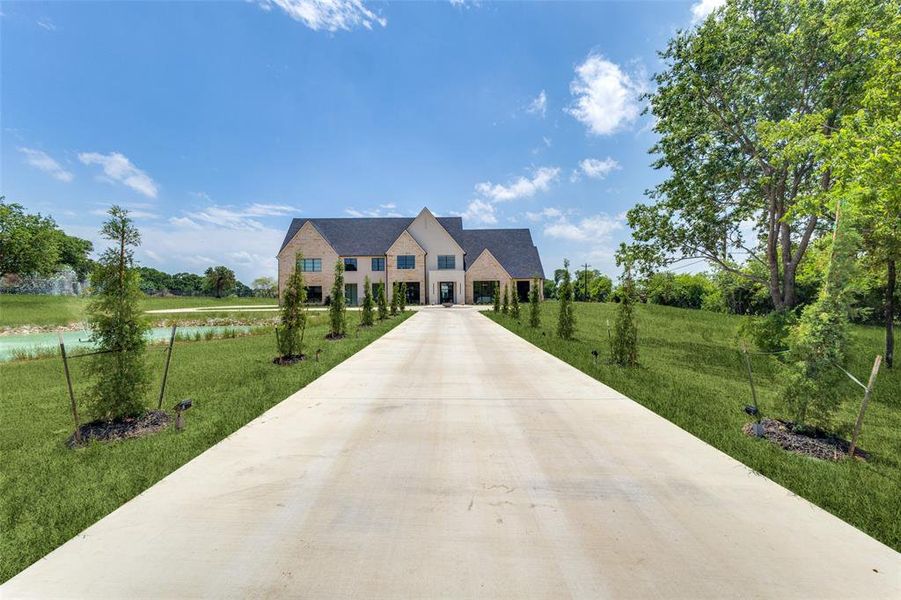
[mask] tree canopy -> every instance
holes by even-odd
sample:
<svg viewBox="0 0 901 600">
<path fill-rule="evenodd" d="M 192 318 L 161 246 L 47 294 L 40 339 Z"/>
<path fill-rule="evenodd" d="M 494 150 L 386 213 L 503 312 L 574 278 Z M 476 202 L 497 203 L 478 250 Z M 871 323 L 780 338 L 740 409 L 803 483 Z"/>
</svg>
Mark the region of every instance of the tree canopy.
<svg viewBox="0 0 901 600">
<path fill-rule="evenodd" d="M 0 197 L 0 275 L 11 274 L 49 276 L 64 266 L 71 266 L 80 280 L 86 278 L 92 267 L 93 263 L 89 257 L 94 245 L 89 241 L 68 235 L 59 228 L 51 217 L 27 213 L 22 205 L 15 203 L 6 203 L 4 197 Z"/>
<path fill-rule="evenodd" d="M 648 95 L 659 140 L 651 149 L 658 157 L 654 168 L 669 170 L 665 180 L 649 192 L 651 203 L 638 205 L 627 213 L 635 242 L 628 253 L 647 269 L 686 258 L 704 258 L 725 270 L 766 285 L 775 309 L 791 308 L 797 304 L 796 275 L 813 237 L 829 226 L 829 193 L 835 182 L 828 164 L 807 133 L 815 129 L 823 139 L 836 136 L 861 106 L 861 99 L 874 64 L 874 52 L 865 41 L 872 31 L 884 31 L 895 1 L 849 0 L 732 0 L 695 28 L 677 33 L 661 56 L 667 67 L 655 76 L 656 89 Z M 737 266 L 742 261 L 756 262 L 763 267 L 761 274 Z"/>
</svg>

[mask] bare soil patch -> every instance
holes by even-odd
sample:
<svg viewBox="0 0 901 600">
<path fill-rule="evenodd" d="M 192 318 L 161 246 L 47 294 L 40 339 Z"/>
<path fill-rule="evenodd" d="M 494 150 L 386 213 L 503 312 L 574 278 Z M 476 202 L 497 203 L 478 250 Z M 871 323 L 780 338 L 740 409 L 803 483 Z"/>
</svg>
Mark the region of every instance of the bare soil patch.
<svg viewBox="0 0 901 600">
<path fill-rule="evenodd" d="M 764 417 L 761 421 L 764 429 L 763 437 L 789 451 L 822 460 L 838 461 L 847 457 L 850 446 L 850 442 L 827 432 L 818 429 L 799 431 L 794 430 L 794 423 Z M 854 457 L 864 460 L 868 460 L 870 454 L 856 447 Z M 745 434 L 753 436 L 753 423 L 748 423 L 742 428 Z"/>
<path fill-rule="evenodd" d="M 81 436 L 81 445 L 94 440 L 106 442 L 137 437 L 141 437 L 159 432 L 167 427 L 171 419 L 165 411 L 159 410 L 154 410 L 137 417 L 128 418 L 112 421 L 95 421 L 82 425 L 79 429 Z M 66 443 L 69 448 L 74 448 L 80 445 L 72 434 Z"/>
<path fill-rule="evenodd" d="M 347 336 L 345 335 L 347 334 L 339 334 L 327 333 L 329 334 L 325 335 L 325 339 L 330 340 L 337 340 L 342 339 Z"/>
</svg>

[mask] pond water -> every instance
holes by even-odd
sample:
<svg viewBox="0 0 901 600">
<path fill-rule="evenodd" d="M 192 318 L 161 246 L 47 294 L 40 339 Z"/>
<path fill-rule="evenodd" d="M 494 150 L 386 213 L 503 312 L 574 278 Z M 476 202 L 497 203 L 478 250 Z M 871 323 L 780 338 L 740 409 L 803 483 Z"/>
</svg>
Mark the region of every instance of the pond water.
<svg viewBox="0 0 901 600">
<path fill-rule="evenodd" d="M 58 333 L 34 333 L 30 334 L 0 336 L 0 362 L 12 360 L 17 352 L 26 352 L 56 350 L 58 355 L 59 340 Z M 251 330 L 252 326 L 186 326 L 177 328 L 177 336 L 193 336 L 198 333 L 202 335 L 210 332 L 216 335 L 220 335 L 227 331 L 235 331 L 239 333 L 245 333 Z M 62 333 L 68 355 L 90 350 L 92 345 L 89 339 L 90 335 L 88 331 L 71 331 Z M 168 340 L 171 334 L 171 327 L 155 327 L 148 332 L 147 340 L 151 341 Z"/>
</svg>

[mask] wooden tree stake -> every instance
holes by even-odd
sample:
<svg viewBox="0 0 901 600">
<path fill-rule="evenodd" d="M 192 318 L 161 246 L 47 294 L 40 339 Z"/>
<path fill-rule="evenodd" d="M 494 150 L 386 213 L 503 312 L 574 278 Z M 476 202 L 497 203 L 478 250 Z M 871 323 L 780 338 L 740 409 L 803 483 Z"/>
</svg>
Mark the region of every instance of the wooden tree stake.
<svg viewBox="0 0 901 600">
<path fill-rule="evenodd" d="M 63 361 L 65 375 L 67 383 L 68 391 L 70 398 L 71 409 L 75 425 L 74 437 L 75 441 L 79 443 L 82 441 L 80 429 L 80 424 L 77 409 L 70 373 L 68 366 L 67 357 L 64 343 L 62 333 L 59 333 L 59 344 Z"/>
<path fill-rule="evenodd" d="M 882 359 L 882 355 L 877 355 L 868 382 L 854 429 L 849 450 L 849 457 L 854 458 L 858 437 L 861 429 L 864 416 L 869 400 L 871 394 L 875 384 L 876 377 L 878 373 Z"/>
<path fill-rule="evenodd" d="M 167 353 L 160 393 L 158 403 L 158 410 L 160 410 L 162 405 L 167 379 L 174 342 L 176 334 L 177 324 L 173 324 L 170 337 L 170 341 Z"/>
</svg>

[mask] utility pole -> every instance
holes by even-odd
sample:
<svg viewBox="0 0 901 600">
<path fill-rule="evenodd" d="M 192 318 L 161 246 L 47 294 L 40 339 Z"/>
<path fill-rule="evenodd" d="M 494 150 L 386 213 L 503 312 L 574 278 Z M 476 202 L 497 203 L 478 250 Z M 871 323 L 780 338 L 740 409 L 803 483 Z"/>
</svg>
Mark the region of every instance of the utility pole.
<svg viewBox="0 0 901 600">
<path fill-rule="evenodd" d="M 584 270 L 584 281 L 583 296 L 583 300 L 588 300 L 589 296 L 588 287 L 588 268 L 591 266 L 587 263 L 583 264 Z"/>
</svg>

